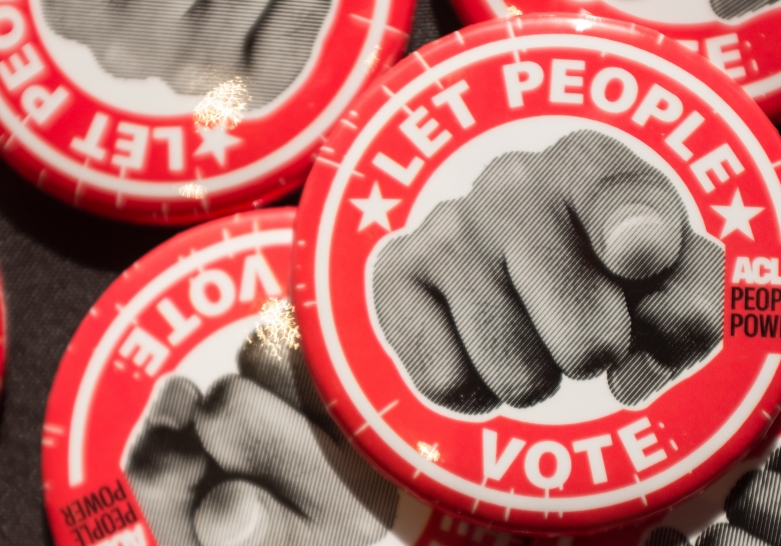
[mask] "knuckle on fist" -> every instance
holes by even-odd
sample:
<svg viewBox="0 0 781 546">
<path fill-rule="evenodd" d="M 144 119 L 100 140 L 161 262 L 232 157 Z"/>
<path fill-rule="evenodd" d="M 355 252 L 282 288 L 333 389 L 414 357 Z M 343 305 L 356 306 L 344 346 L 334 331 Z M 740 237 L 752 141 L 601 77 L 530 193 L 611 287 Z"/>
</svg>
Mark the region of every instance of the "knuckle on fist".
<svg viewBox="0 0 781 546">
<path fill-rule="evenodd" d="M 723 250 L 690 229 L 683 203 L 671 181 L 617 140 L 592 131 L 575 131 L 542 152 L 509 152 L 490 162 L 466 196 L 439 203 L 417 228 L 406 234 L 390 235 L 373 266 L 374 303 L 383 332 L 422 395 L 443 406 L 451 393 L 474 391 L 470 396 L 483 399 L 483 407 L 468 411 L 488 411 L 499 402 L 526 408 L 556 393 L 562 373 L 574 379 L 588 379 L 607 371 L 609 384 L 618 401 L 634 405 L 674 380 L 682 370 L 707 354 L 720 340 L 724 275 Z M 466 411 L 452 403 L 451 409 Z"/>
</svg>

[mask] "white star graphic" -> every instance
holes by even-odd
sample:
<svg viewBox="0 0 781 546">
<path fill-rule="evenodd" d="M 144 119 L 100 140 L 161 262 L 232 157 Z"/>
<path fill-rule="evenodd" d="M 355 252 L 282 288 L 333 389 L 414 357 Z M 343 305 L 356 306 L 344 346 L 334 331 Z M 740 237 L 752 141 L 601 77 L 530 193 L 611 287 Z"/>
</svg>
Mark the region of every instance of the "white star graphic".
<svg viewBox="0 0 781 546">
<path fill-rule="evenodd" d="M 398 199 L 383 199 L 378 183 L 375 182 L 368 198 L 364 199 L 350 199 L 351 203 L 362 212 L 361 220 L 358 229 L 359 232 L 371 225 L 376 223 L 389 232 L 390 226 L 387 214 L 393 208 L 402 200 Z"/>
<path fill-rule="evenodd" d="M 236 145 L 243 141 L 242 139 L 228 134 L 222 124 L 209 129 L 202 127 L 198 127 L 198 132 L 202 139 L 202 143 L 196 150 L 193 155 L 197 156 L 211 154 L 219 164 L 221 166 L 225 166 L 226 154 L 227 149 Z"/>
<path fill-rule="evenodd" d="M 729 206 L 712 206 L 713 209 L 726 220 L 720 237 L 722 240 L 728 235 L 735 231 L 740 231 L 752 240 L 754 240 L 753 232 L 749 221 L 763 211 L 764 207 L 748 207 L 744 205 L 739 189 L 737 189 Z"/>
</svg>

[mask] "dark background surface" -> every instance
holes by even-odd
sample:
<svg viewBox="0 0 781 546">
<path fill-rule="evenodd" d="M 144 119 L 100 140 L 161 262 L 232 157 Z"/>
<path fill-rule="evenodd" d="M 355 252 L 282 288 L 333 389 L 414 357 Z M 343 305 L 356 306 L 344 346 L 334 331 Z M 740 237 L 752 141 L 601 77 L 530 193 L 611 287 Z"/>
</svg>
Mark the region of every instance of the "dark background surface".
<svg viewBox="0 0 781 546">
<path fill-rule="evenodd" d="M 0 427 L 0 546 L 43 546 L 52 544 L 42 505 L 40 470 L 40 437 L 47 396 L 55 375 L 59 361 L 79 323 L 109 284 L 125 269 L 149 250 L 176 232 L 171 230 L 120 224 L 88 215 L 52 199 L 22 179 L 10 168 L 0 161 L 0 253 L 7 318 L 7 355 Z M 418 0 L 408 51 L 461 27 L 447 0 Z M 295 204 L 294 195 L 284 204 Z"/>
</svg>

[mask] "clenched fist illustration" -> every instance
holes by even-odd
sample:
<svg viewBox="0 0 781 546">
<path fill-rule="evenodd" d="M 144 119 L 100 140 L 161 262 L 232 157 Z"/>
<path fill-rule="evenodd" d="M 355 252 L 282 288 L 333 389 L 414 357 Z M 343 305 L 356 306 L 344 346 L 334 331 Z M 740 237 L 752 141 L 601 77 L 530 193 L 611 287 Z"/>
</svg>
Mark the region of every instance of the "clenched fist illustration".
<svg viewBox="0 0 781 546">
<path fill-rule="evenodd" d="M 722 338 L 724 263 L 722 247 L 691 230 L 682 200 L 669 179 L 619 141 L 595 131 L 582 130 L 568 134 L 542 152 L 510 152 L 496 158 L 485 168 L 465 197 L 439 203 L 412 233 L 391 238 L 379 251 L 372 274 L 375 306 L 381 329 L 419 391 L 436 404 L 464 413 L 484 412 L 502 402 L 523 409 L 554 395 L 563 375 L 576 380 L 593 378 L 606 371 L 611 391 L 620 402 L 631 406 L 647 398 L 709 352 Z"/>
<path fill-rule="evenodd" d="M 203 397 L 192 382 L 182 377 L 169 377 L 162 386 L 148 414 L 143 429 L 131 451 L 126 470 L 131 487 L 160 546 L 335 546 L 368 546 L 380 540 L 391 526 L 398 502 L 398 490 L 376 473 L 342 438 L 330 420 L 307 375 L 299 350 L 272 351 L 255 335 L 244 345 L 239 358 L 240 375 L 222 376 Z"/>
<path fill-rule="evenodd" d="M 160 78 L 179 94 L 202 95 L 224 82 L 240 78 L 252 99 L 248 107 L 257 107 L 269 102 L 283 92 L 297 77 L 312 55 L 317 38 L 333 0 L 172 0 L 164 2 L 153 0 L 41 0 L 46 24 L 57 34 L 88 46 L 102 68 L 115 77 L 141 79 L 152 77 Z"/>
<path fill-rule="evenodd" d="M 730 492 L 724 507 L 728 523 L 717 523 L 706 528 L 696 541 L 696 546 L 781 546 L 781 449 L 774 452 L 763 469 L 749 472 L 743 475 Z M 645 546 L 691 546 L 687 538 L 672 528 L 659 528 L 652 533 Z"/>
</svg>

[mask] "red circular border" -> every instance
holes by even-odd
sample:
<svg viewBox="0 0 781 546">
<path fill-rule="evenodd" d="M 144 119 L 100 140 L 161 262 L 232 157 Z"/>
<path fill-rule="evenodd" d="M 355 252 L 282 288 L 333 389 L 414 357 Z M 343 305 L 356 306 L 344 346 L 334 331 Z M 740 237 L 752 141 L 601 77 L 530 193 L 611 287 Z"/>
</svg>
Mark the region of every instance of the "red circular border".
<svg viewBox="0 0 781 546">
<path fill-rule="evenodd" d="M 423 48 L 415 58 L 406 59 L 373 85 L 354 106 L 357 127 L 336 130 L 326 144 L 332 150 L 333 164 L 316 166 L 301 201 L 301 213 L 297 221 L 294 261 L 294 300 L 303 334 L 304 348 L 316 382 L 325 400 L 331 404 L 332 414 L 359 449 L 369 456 L 379 469 L 404 488 L 454 515 L 514 532 L 547 533 L 579 533 L 590 532 L 642 518 L 698 491 L 746 451 L 769 425 L 766 418 L 756 415 L 748 419 L 739 432 L 693 473 L 653 493 L 645 508 L 631 507 L 626 504 L 551 518 L 515 511 L 505 522 L 504 507 L 480 508 L 472 514 L 472 499 L 422 475 L 413 475 L 415 468 L 393 451 L 365 421 L 339 379 L 329 355 L 319 319 L 314 267 L 319 225 L 336 167 L 352 146 L 354 138 L 391 95 L 427 69 L 464 50 L 506 37 L 509 21 L 497 20 L 470 27 Z M 576 23 L 581 23 L 577 33 L 611 39 L 650 51 L 683 67 L 695 77 L 719 89 L 721 96 L 747 124 L 771 158 L 781 158 L 781 142 L 774 127 L 739 87 L 710 65 L 672 40 L 663 40 L 660 34 L 618 22 L 558 16 L 523 16 L 517 26 L 524 30 L 515 34 L 575 33 Z M 333 275 L 346 292 L 357 291 L 355 302 L 364 297 L 359 290 L 354 290 L 355 275 L 348 271 L 351 256 L 339 255 L 339 267 Z M 778 372 L 758 406 L 774 415 L 781 397 L 781 382 Z M 347 360 L 376 342 L 367 343 L 360 332 L 354 331 L 350 335 L 354 341 L 347 342 Z M 353 372 L 365 379 L 371 375 L 368 367 L 350 365 Z M 365 322 L 363 304 L 352 308 L 353 317 Z M 376 384 L 397 384 L 397 380 L 384 375 L 373 379 Z M 335 306 L 341 305 L 342 318 L 354 301 L 342 302 L 335 298 Z M 406 206 L 394 212 L 396 219 L 405 217 Z M 404 413 L 405 419 L 414 421 L 417 415 Z M 376 355 L 368 353 L 374 370 Z M 388 394 L 388 400 L 399 397 L 396 391 Z M 424 179 L 432 170 L 427 168 L 419 178 Z M 354 267 L 363 269 L 361 260 L 355 260 Z M 363 183 L 368 189 L 371 178 L 367 176 Z M 356 435 L 358 429 L 367 430 Z"/>
<path fill-rule="evenodd" d="M 747 73 L 747 77 L 741 79 L 740 84 L 749 84 L 773 75 L 781 76 L 781 49 L 777 46 L 781 39 L 781 8 L 777 7 L 750 18 L 738 24 L 727 24 L 720 21 L 691 24 L 676 24 L 656 22 L 631 15 L 598 0 L 500 0 L 507 5 L 508 15 L 557 12 L 571 14 L 586 14 L 629 22 L 651 28 L 677 40 L 696 42 L 700 54 L 705 54 L 704 40 L 737 33 L 739 43 L 724 49 L 739 51 L 746 62 L 741 65 Z M 497 17 L 485 0 L 452 0 L 460 18 L 468 24 L 486 21 Z M 756 97 L 756 101 L 766 114 L 775 122 L 781 122 L 781 84 L 769 94 Z M 727 68 L 734 68 L 735 64 L 730 62 Z M 755 61 L 757 68 L 750 61 Z"/>
</svg>

